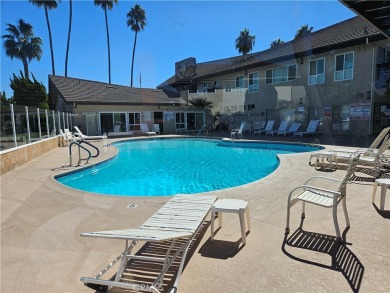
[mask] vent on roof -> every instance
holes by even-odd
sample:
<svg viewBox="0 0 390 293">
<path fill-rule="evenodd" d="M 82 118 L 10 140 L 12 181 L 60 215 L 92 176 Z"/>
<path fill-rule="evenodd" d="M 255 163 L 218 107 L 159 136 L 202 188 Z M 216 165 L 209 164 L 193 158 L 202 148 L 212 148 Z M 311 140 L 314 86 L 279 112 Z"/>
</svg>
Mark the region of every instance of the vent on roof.
<svg viewBox="0 0 390 293">
<path fill-rule="evenodd" d="M 106 87 L 108 88 L 112 88 L 115 89 L 115 87 L 111 85 L 107 85 Z"/>
</svg>

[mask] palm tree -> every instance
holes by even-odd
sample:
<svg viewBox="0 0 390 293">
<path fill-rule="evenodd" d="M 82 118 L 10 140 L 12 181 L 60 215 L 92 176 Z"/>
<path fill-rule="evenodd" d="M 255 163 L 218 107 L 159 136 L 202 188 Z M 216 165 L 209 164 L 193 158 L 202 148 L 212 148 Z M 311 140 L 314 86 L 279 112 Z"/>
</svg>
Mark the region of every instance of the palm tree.
<svg viewBox="0 0 390 293">
<path fill-rule="evenodd" d="M 194 107 L 202 108 L 205 109 L 209 109 L 213 107 L 213 102 L 209 101 L 205 98 L 197 97 L 199 98 L 194 98 L 191 100 L 189 100 L 189 104 L 193 106 Z"/>
<path fill-rule="evenodd" d="M 236 50 L 237 48 L 240 54 L 241 52 L 244 56 L 245 55 L 251 51 L 252 51 L 253 47 L 255 43 L 255 38 L 257 37 L 249 35 L 249 31 L 246 27 L 242 32 L 241 30 L 239 37 L 236 39 L 235 44 Z"/>
<path fill-rule="evenodd" d="M 139 4 L 135 4 L 130 10 L 127 14 L 127 26 L 131 28 L 131 30 L 135 32 L 135 37 L 134 42 L 132 59 L 131 74 L 131 80 L 130 85 L 132 88 L 133 84 L 133 74 L 134 60 L 136 45 L 138 32 L 142 31 L 146 25 L 147 23 L 146 15 L 145 11 Z"/>
<path fill-rule="evenodd" d="M 32 25 L 28 24 L 21 18 L 17 26 L 11 24 L 7 24 L 6 30 L 9 34 L 2 35 L 2 38 L 4 41 L 5 54 L 12 59 L 14 58 L 19 59 L 22 61 L 24 68 L 24 75 L 26 79 L 29 79 L 29 74 L 28 63 L 33 59 L 40 60 L 42 55 L 42 49 L 41 47 L 43 43 L 41 38 L 35 37 Z"/>
<path fill-rule="evenodd" d="M 301 26 L 296 32 L 295 38 L 300 38 L 308 36 L 312 33 L 313 27 L 308 28 L 308 24 Z"/>
<path fill-rule="evenodd" d="M 271 48 L 275 47 L 279 45 L 284 44 L 284 40 L 283 42 L 280 38 L 279 38 L 275 39 L 275 40 L 271 42 L 270 47 Z"/>
<path fill-rule="evenodd" d="M 111 84 L 111 68 L 110 51 L 109 32 L 108 26 L 108 22 L 107 9 L 112 10 L 114 3 L 117 4 L 118 0 L 94 0 L 94 4 L 97 6 L 99 6 L 103 8 L 105 14 L 106 30 L 107 39 L 108 51 L 108 66 L 109 80 L 109 84 Z"/>
<path fill-rule="evenodd" d="M 43 6 L 45 11 L 46 20 L 49 34 L 49 38 L 51 54 L 52 68 L 52 74 L 55 75 L 54 55 L 52 37 L 51 30 L 48 13 L 48 9 L 53 9 L 57 8 L 57 1 L 55 0 L 29 0 L 29 2 L 39 7 L 39 8 Z"/>
<path fill-rule="evenodd" d="M 65 66 L 65 77 L 67 77 L 68 58 L 69 53 L 70 39 L 71 32 L 72 20 L 72 0 L 69 0 L 69 9 L 70 7 L 69 14 L 69 23 L 68 32 L 67 45 L 66 49 Z"/>
</svg>

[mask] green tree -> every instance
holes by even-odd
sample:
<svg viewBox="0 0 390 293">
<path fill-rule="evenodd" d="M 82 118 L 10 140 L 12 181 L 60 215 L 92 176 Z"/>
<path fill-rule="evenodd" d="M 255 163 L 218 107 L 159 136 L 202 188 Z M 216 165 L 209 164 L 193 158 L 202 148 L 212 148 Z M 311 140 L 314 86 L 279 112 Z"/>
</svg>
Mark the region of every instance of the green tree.
<svg viewBox="0 0 390 293">
<path fill-rule="evenodd" d="M 131 30 L 135 32 L 135 36 L 133 50 L 132 58 L 131 75 L 131 80 L 130 85 L 132 88 L 133 84 L 133 76 L 134 60 L 136 45 L 138 32 L 142 31 L 146 25 L 147 23 L 146 15 L 145 11 L 139 4 L 135 4 L 130 10 L 127 14 L 127 25 Z"/>
<path fill-rule="evenodd" d="M 118 0 L 94 0 L 94 4 L 97 6 L 99 6 L 103 9 L 105 14 L 106 30 L 107 39 L 108 53 L 108 68 L 109 80 L 109 84 L 111 84 L 111 69 L 110 50 L 109 31 L 108 24 L 108 20 L 107 9 L 110 10 L 112 10 L 114 3 L 117 4 Z"/>
<path fill-rule="evenodd" d="M 3 35 L 2 38 L 4 40 L 3 44 L 5 49 L 5 54 L 12 59 L 14 58 L 19 59 L 22 61 L 24 69 L 24 74 L 27 79 L 29 79 L 29 70 L 28 65 L 31 60 L 34 59 L 40 60 L 42 55 L 42 39 L 34 35 L 33 29 L 32 25 L 28 24 L 22 19 L 20 19 L 17 26 L 11 24 L 7 24 L 6 30 L 8 34 Z"/>
<path fill-rule="evenodd" d="M 29 0 L 29 2 L 38 7 L 44 7 L 46 20 L 48 29 L 50 46 L 51 55 L 52 69 L 52 74 L 55 75 L 54 53 L 53 46 L 51 30 L 48 13 L 48 9 L 53 9 L 57 8 L 58 5 L 56 0 Z M 60 2 L 60 0 L 57 1 Z"/>
<path fill-rule="evenodd" d="M 69 0 L 69 21 L 68 32 L 67 45 L 66 49 L 65 66 L 65 77 L 67 77 L 68 67 L 68 58 L 69 54 L 70 40 L 71 33 L 72 21 L 72 0 Z"/>
<path fill-rule="evenodd" d="M 283 42 L 280 38 L 276 38 L 278 39 L 273 40 L 270 45 L 270 48 L 272 48 L 282 44 L 284 44 L 284 40 Z"/>
<path fill-rule="evenodd" d="M 312 33 L 313 27 L 311 27 L 309 28 L 308 24 L 304 24 L 306 25 L 301 26 L 296 32 L 295 38 L 301 38 L 309 36 Z"/>
<path fill-rule="evenodd" d="M 205 98 L 197 97 L 199 98 L 194 98 L 190 100 L 189 99 L 189 104 L 193 106 L 194 107 L 206 109 L 211 109 L 213 106 L 213 102 L 209 101 Z"/>
<path fill-rule="evenodd" d="M 7 99 L 5 91 L 3 91 L 1 95 L 1 103 L 7 103 Z"/>
<path fill-rule="evenodd" d="M 253 48 L 255 44 L 255 36 L 251 36 L 248 29 L 246 28 L 242 31 L 241 31 L 239 36 L 236 40 L 235 42 L 235 46 L 238 51 L 244 55 L 245 55 L 251 51 L 252 51 Z"/>
<path fill-rule="evenodd" d="M 48 102 L 48 97 L 45 86 L 40 82 L 36 80 L 32 73 L 33 80 L 24 77 L 22 72 L 20 72 L 20 76 L 16 76 L 14 73 L 12 79 L 10 79 L 10 86 L 14 93 L 13 98 L 15 103 L 21 105 L 34 107 L 38 107 L 42 109 L 49 109 Z"/>
</svg>

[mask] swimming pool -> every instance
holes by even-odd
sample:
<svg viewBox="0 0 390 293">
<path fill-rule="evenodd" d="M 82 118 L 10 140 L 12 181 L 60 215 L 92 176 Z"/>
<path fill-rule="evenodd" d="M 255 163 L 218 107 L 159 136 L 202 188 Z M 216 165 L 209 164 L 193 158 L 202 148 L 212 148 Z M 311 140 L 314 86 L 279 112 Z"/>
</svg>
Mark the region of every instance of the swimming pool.
<svg viewBox="0 0 390 293">
<path fill-rule="evenodd" d="M 55 177 L 58 181 L 66 186 L 90 192 L 108 195 L 135 196 L 165 196 L 179 194 L 189 194 L 224 189 L 246 184 L 261 179 L 273 172 L 280 165 L 276 154 L 288 154 L 318 150 L 320 147 L 295 144 L 283 144 L 252 142 L 235 142 L 211 139 L 196 139 L 190 138 L 166 139 L 135 140 L 113 143 L 118 149 L 118 155 L 103 163 L 72 173 Z"/>
</svg>

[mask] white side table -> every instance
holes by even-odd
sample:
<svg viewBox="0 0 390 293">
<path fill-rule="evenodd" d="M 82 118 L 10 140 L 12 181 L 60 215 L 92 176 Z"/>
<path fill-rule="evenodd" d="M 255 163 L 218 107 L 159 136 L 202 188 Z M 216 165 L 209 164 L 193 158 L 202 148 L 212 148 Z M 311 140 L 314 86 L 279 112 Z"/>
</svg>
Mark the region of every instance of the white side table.
<svg viewBox="0 0 390 293">
<path fill-rule="evenodd" d="M 238 199 L 220 199 L 215 202 L 211 208 L 211 241 L 213 241 L 214 235 L 214 226 L 215 214 L 218 213 L 218 218 L 219 226 L 222 227 L 222 212 L 231 213 L 236 213 L 239 215 L 240 223 L 242 238 L 242 244 L 245 245 L 246 243 L 246 237 L 245 220 L 244 213 L 246 213 L 247 223 L 248 227 L 248 231 L 250 231 L 250 226 L 249 209 L 248 202 Z"/>
<path fill-rule="evenodd" d="M 317 168 L 319 163 L 320 163 L 321 160 L 321 168 L 333 170 L 333 162 L 335 162 L 335 166 L 337 170 L 338 165 L 337 160 L 337 155 L 336 153 L 323 151 L 324 152 L 320 152 L 313 154 L 311 154 L 309 163 L 311 166 L 311 162 L 313 157 L 316 159 L 315 164 L 315 168 Z M 324 161 L 325 157 L 329 163 L 330 164 L 324 165 Z"/>
<path fill-rule="evenodd" d="M 372 195 L 372 203 L 374 203 L 374 201 L 376 193 L 377 186 L 380 185 L 381 187 L 381 193 L 380 206 L 380 210 L 383 211 L 384 209 L 385 203 L 386 191 L 390 186 L 390 179 L 376 179 L 374 185 L 374 187 Z"/>
</svg>

